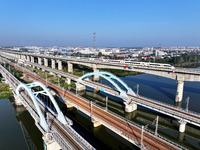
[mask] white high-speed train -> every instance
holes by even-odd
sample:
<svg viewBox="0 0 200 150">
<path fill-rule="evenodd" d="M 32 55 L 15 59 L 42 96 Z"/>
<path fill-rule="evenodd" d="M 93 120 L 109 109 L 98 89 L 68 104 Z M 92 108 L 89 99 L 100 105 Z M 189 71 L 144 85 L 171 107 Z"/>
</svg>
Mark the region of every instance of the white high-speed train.
<svg viewBox="0 0 200 150">
<path fill-rule="evenodd" d="M 135 62 L 131 63 L 132 64 L 128 67 L 130 68 L 133 68 L 138 66 L 139 68 L 139 66 L 151 68 L 156 68 L 167 69 L 174 70 L 175 68 L 175 67 L 169 64 L 156 63 L 142 62 Z"/>
<path fill-rule="evenodd" d="M 106 62 L 117 63 L 124 64 L 129 66 L 129 68 L 140 67 L 156 68 L 170 69 L 173 70 L 175 69 L 175 67 L 169 64 L 157 63 L 145 62 L 141 62 L 126 60 L 115 60 L 107 59 L 102 61 Z"/>
</svg>

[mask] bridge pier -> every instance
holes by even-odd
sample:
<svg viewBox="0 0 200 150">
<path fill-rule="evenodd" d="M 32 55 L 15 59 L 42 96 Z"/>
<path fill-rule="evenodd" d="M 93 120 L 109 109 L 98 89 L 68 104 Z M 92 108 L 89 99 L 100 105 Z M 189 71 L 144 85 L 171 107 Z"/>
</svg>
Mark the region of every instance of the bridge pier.
<svg viewBox="0 0 200 150">
<path fill-rule="evenodd" d="M 48 59 L 46 58 L 44 58 L 44 64 L 47 68 L 48 66 Z"/>
<path fill-rule="evenodd" d="M 184 79 L 183 78 L 179 78 L 178 80 L 177 78 L 177 90 L 175 100 L 177 102 L 181 102 L 183 97 L 183 93 L 184 83 Z"/>
<path fill-rule="evenodd" d="M 31 63 L 34 63 L 34 57 L 32 56 L 30 56 L 31 60 Z M 33 66 L 32 64 L 33 68 L 35 68 L 34 64 Z"/>
<path fill-rule="evenodd" d="M 130 103 L 125 102 L 124 105 L 125 103 L 125 111 L 128 112 L 132 112 L 136 110 L 137 110 L 137 104 L 133 103 L 133 102 L 129 104 Z"/>
<path fill-rule="evenodd" d="M 67 62 L 68 66 L 68 72 L 73 72 L 73 64 L 69 62 Z"/>
<path fill-rule="evenodd" d="M 31 62 L 34 63 L 34 58 L 35 57 L 31 56 Z"/>
<path fill-rule="evenodd" d="M 38 57 L 38 64 L 41 65 L 42 65 L 42 58 L 40 57 Z"/>
<path fill-rule="evenodd" d="M 71 108 L 75 106 L 71 104 L 72 103 L 66 102 L 65 103 L 67 107 L 67 108 Z"/>
<path fill-rule="evenodd" d="M 68 85 L 71 84 L 71 79 L 69 78 L 65 78 L 68 80 L 66 81 Z"/>
<path fill-rule="evenodd" d="M 24 55 L 22 55 L 22 59 L 25 60 L 26 60 L 26 56 Z"/>
<path fill-rule="evenodd" d="M 95 81 L 99 81 L 99 76 L 98 75 L 94 75 L 93 80 Z M 100 71 L 96 68 L 93 68 L 93 72 L 98 72 Z"/>
<path fill-rule="evenodd" d="M 22 102 L 18 95 L 15 95 L 14 93 L 15 105 L 19 106 L 22 105 Z"/>
<path fill-rule="evenodd" d="M 58 70 L 62 70 L 63 69 L 62 66 L 62 61 L 60 60 L 56 61 L 58 62 Z"/>
<path fill-rule="evenodd" d="M 46 133 L 42 138 L 44 143 L 43 142 L 44 146 L 43 144 L 44 147 L 44 150 L 60 150 L 61 148 L 57 142 L 55 141 L 50 133 Z"/>
<path fill-rule="evenodd" d="M 76 83 L 76 90 L 79 91 L 87 89 L 86 88 L 86 86 L 79 83 Z"/>
<path fill-rule="evenodd" d="M 185 132 L 186 124 L 187 122 L 183 120 L 180 120 L 179 123 L 180 123 L 179 128 L 179 132 Z"/>
<path fill-rule="evenodd" d="M 27 55 L 27 61 L 31 62 L 30 61 L 30 56 Z"/>
<path fill-rule="evenodd" d="M 51 63 L 52 69 L 55 69 L 55 60 L 53 59 L 51 59 Z"/>
<path fill-rule="evenodd" d="M 99 121 L 94 119 L 92 119 L 92 122 L 94 127 L 98 127 L 99 126 L 103 124 Z"/>
</svg>

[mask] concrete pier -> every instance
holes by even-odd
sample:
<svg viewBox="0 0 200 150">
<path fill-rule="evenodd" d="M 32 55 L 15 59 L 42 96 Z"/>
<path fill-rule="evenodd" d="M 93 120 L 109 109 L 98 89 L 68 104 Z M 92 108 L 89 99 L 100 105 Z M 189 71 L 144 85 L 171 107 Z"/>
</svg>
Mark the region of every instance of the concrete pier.
<svg viewBox="0 0 200 150">
<path fill-rule="evenodd" d="M 99 121 L 94 119 L 92 119 L 92 122 L 94 127 L 98 127 L 99 126 L 103 124 Z"/>
<path fill-rule="evenodd" d="M 98 75 L 94 75 L 93 80 L 95 81 L 99 81 L 99 76 Z M 93 68 L 93 72 L 98 72 L 100 71 L 96 68 Z"/>
<path fill-rule="evenodd" d="M 46 58 L 44 58 L 44 64 L 47 68 L 48 66 L 48 59 Z"/>
<path fill-rule="evenodd" d="M 38 57 L 38 64 L 41 65 L 42 65 L 42 58 L 40 57 Z"/>
<path fill-rule="evenodd" d="M 69 78 L 65 78 L 68 80 L 66 81 L 68 85 L 71 84 L 71 79 Z"/>
<path fill-rule="evenodd" d="M 66 102 L 65 103 L 67 106 L 67 108 L 71 108 L 75 106 L 70 103 Z"/>
<path fill-rule="evenodd" d="M 22 105 L 22 102 L 18 95 L 15 95 L 14 93 L 15 105 L 19 106 Z"/>
<path fill-rule="evenodd" d="M 27 56 L 27 61 L 31 62 L 30 61 L 30 56 Z"/>
<path fill-rule="evenodd" d="M 177 90 L 175 100 L 177 102 L 181 102 L 183 97 L 183 94 L 184 82 L 183 78 L 179 79 L 181 78 L 177 79 Z"/>
<path fill-rule="evenodd" d="M 86 88 L 86 86 L 79 83 L 76 83 L 76 90 L 79 91 L 87 89 Z"/>
<path fill-rule="evenodd" d="M 137 110 L 137 104 L 133 103 L 133 102 L 129 104 L 130 103 L 125 102 L 124 105 L 125 103 L 125 111 L 128 112 L 132 112 L 136 110 Z"/>
<path fill-rule="evenodd" d="M 51 63 L 52 69 L 55 69 L 55 60 L 53 59 L 51 59 Z"/>
<path fill-rule="evenodd" d="M 62 70 L 63 69 L 62 66 L 62 61 L 60 60 L 56 61 L 58 62 L 58 70 Z"/>
<path fill-rule="evenodd" d="M 47 150 L 61 150 L 61 148 L 57 142 L 55 141 L 50 133 L 46 133 L 45 136 L 42 137 L 42 138 L 44 142 L 44 149 Z"/>
<path fill-rule="evenodd" d="M 179 123 L 180 123 L 179 128 L 179 132 L 185 132 L 186 124 L 187 123 L 183 120 L 180 120 Z"/>
<path fill-rule="evenodd" d="M 31 62 L 34 63 L 34 57 L 33 56 L 29 56 L 31 57 Z"/>
<path fill-rule="evenodd" d="M 71 62 L 67 62 L 68 66 L 68 72 L 73 72 L 73 64 Z"/>
</svg>

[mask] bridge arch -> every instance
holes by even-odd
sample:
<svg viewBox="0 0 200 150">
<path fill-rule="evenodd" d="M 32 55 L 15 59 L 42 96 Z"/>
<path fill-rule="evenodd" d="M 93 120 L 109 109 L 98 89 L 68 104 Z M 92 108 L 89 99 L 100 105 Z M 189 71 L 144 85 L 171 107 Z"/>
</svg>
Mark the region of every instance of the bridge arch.
<svg viewBox="0 0 200 150">
<path fill-rule="evenodd" d="M 83 79 L 88 78 L 95 75 L 99 76 L 105 79 L 111 83 L 120 93 L 121 96 L 125 98 L 129 97 L 127 95 L 127 93 L 132 95 L 136 96 L 135 92 L 130 88 L 127 85 L 127 84 L 118 77 L 108 72 L 91 72 L 93 73 L 88 73 L 79 78 L 78 80 L 80 83 Z M 119 88 L 119 86 L 113 79 L 117 80 L 126 90 L 125 92 L 120 86 Z"/>
<path fill-rule="evenodd" d="M 53 104 L 58 114 L 57 118 L 61 123 L 66 124 L 67 124 L 67 123 L 64 116 L 59 107 L 57 103 L 54 98 L 45 85 L 40 82 L 37 81 L 29 84 L 24 84 L 22 83 L 18 86 L 16 90 L 16 94 L 18 95 L 20 91 L 20 88 L 24 88 L 28 93 L 31 98 L 32 99 L 38 113 L 40 118 L 40 123 L 44 130 L 47 131 L 48 131 L 48 126 L 44 116 L 43 115 L 41 110 L 36 99 L 36 98 L 38 94 L 42 94 L 48 96 Z M 32 91 L 33 86 L 34 87 L 38 87 L 38 86 L 42 88 L 43 89 L 42 91 L 38 91 L 36 92 Z"/>
</svg>

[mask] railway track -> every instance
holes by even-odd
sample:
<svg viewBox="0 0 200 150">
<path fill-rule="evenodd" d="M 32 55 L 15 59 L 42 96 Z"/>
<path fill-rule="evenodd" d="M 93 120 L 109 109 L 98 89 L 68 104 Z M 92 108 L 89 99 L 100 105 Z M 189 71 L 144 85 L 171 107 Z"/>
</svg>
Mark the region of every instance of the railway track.
<svg viewBox="0 0 200 150">
<path fill-rule="evenodd" d="M 199 118 L 197 115 L 194 115 L 190 113 L 183 111 L 180 110 L 169 106 L 158 103 L 154 101 L 151 101 L 147 99 L 141 97 L 135 96 L 128 94 L 127 94 L 130 98 L 140 100 L 144 102 L 147 102 L 160 107 L 173 111 L 184 114 L 185 115 L 195 118 L 200 120 L 200 116 Z M 51 72 L 56 72 L 58 74 L 65 74 L 63 75 L 68 76 L 72 78 L 73 79 L 74 79 L 78 80 L 79 76 L 78 78 L 77 76 L 62 72 L 62 71 L 57 70 L 46 67 L 41 65 L 35 64 L 37 66 L 41 68 L 43 68 L 53 71 Z M 96 87 L 100 86 L 104 88 L 114 92 L 116 92 L 115 90 L 107 86 L 101 84 L 101 85 L 98 84 L 100 83 L 96 83 L 89 80 L 85 80 L 83 81 L 91 84 L 96 85 Z"/>
<path fill-rule="evenodd" d="M 130 136 L 138 141 L 138 144 L 141 140 L 141 129 L 131 124 L 126 122 L 126 121 L 119 118 L 95 106 L 93 106 L 92 109 L 92 114 L 99 118 L 108 123 L 119 130 Z M 13 66 L 18 70 L 21 71 L 29 76 L 29 77 L 39 81 L 48 86 L 57 90 L 58 93 L 71 101 L 80 107 L 81 107 L 87 111 L 89 112 L 91 111 L 90 104 L 90 103 L 66 91 L 65 90 L 63 94 L 63 89 L 57 87 L 49 82 L 46 82 L 46 80 L 38 77 L 31 73 L 19 67 L 8 61 L 6 62 Z M 157 137 L 150 134 L 151 133 L 144 132 L 143 143 L 143 145 L 155 150 L 160 149 L 168 149 L 173 150 L 180 149 L 173 145 Z"/>
<path fill-rule="evenodd" d="M 50 123 L 51 122 L 53 127 L 59 132 L 66 141 L 68 141 L 68 142 L 74 149 L 78 150 L 82 150 L 82 149 L 77 142 L 73 140 L 70 136 L 70 135 L 67 134 L 56 122 L 52 119 L 50 119 Z M 33 101 L 32 100 L 26 91 L 21 91 L 21 94 L 26 96 L 26 100 L 27 98 L 33 105 Z M 14 78 L 15 79 L 11 78 L 10 79 L 15 86 L 16 88 L 20 83 L 20 82 Z M 40 108 L 42 112 L 44 116 L 45 114 L 44 109 L 41 107 Z M 4 73 L 8 76 L 10 76 L 6 73 Z M 52 112 L 51 114 L 53 115 Z"/>
</svg>

